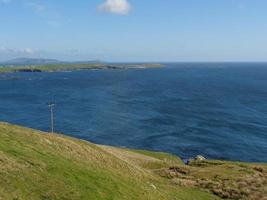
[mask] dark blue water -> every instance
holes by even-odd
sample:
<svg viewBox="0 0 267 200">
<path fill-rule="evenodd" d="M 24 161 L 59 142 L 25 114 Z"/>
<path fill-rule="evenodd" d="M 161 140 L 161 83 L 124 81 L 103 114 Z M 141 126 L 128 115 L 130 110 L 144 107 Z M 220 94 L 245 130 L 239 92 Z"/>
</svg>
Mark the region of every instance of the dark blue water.
<svg viewBox="0 0 267 200">
<path fill-rule="evenodd" d="M 169 64 L 165 69 L 142 69 L 83 71 L 68 73 L 22 73 L 6 75 L 0 75 L 0 120 L 43 130 L 49 130 L 49 111 L 46 103 L 53 99 L 57 102 L 56 111 L 56 131 L 65 134 L 103 144 L 170 152 L 178 155 L 185 159 L 200 154 L 213 159 L 220 159 L 267 162 L 267 64 L 254 64 Z"/>
</svg>

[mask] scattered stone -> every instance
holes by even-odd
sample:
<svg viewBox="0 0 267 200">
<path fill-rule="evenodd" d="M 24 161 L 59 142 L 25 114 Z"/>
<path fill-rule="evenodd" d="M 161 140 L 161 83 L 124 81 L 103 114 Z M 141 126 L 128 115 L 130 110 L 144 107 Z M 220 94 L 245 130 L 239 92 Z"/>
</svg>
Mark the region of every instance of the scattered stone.
<svg viewBox="0 0 267 200">
<path fill-rule="evenodd" d="M 205 161 L 207 159 L 201 155 L 199 155 L 195 157 L 195 161 Z"/>
<path fill-rule="evenodd" d="M 155 191 L 157 188 L 154 184 L 150 184 L 150 185 Z"/>
</svg>

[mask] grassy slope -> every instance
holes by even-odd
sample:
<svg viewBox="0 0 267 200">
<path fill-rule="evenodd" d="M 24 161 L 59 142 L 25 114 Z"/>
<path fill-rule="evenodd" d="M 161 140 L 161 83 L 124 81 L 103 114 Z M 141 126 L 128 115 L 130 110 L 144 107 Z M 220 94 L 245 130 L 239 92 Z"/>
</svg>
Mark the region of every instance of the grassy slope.
<svg viewBox="0 0 267 200">
<path fill-rule="evenodd" d="M 215 161 L 208 161 L 200 162 L 192 161 L 189 166 L 184 165 L 179 158 L 168 154 L 137 150 L 124 149 L 107 146 L 97 145 L 61 135 L 45 133 L 0 122 L 0 200 L 19 199 L 35 200 L 41 199 L 45 200 L 54 199 L 113 199 L 118 200 L 125 199 L 132 200 L 149 199 L 154 200 L 175 199 L 192 200 L 229 198 L 234 199 L 263 199 L 267 194 L 267 164 L 261 164 Z"/>
<path fill-rule="evenodd" d="M 41 132 L 4 123 L 0 123 L 0 199 L 6 200 L 13 199 L 42 199 L 46 200 L 53 199 L 114 199 L 118 200 L 123 199 L 188 199 L 216 199 L 212 194 L 198 190 L 193 188 L 179 187 L 172 185 L 169 180 L 159 176 L 151 170 L 154 166 L 167 167 L 171 165 L 181 165 L 180 160 L 171 157 L 164 159 L 160 153 L 160 160 L 155 152 L 150 156 L 148 152 L 142 153 L 134 152 L 130 150 L 104 146 L 100 146 L 79 140 L 60 135 L 54 135 Z"/>
</svg>

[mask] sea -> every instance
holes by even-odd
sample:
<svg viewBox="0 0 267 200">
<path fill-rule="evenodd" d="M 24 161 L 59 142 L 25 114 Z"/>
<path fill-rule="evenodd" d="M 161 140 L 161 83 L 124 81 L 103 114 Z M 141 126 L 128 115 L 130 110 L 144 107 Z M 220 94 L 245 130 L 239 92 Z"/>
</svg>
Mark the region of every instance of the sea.
<svg viewBox="0 0 267 200">
<path fill-rule="evenodd" d="M 0 121 L 16 124 L 45 131 L 50 131 L 50 111 L 48 104 L 54 101 L 55 132 L 101 144 L 138 149 L 166 152 L 180 156 L 184 160 L 202 155 L 209 159 L 217 159 L 256 162 L 267 162 L 267 63 L 164 63 L 165 67 L 161 68 L 104 70 L 90 70 L 67 72 L 45 73 L 22 73 L 0 74 Z"/>
</svg>

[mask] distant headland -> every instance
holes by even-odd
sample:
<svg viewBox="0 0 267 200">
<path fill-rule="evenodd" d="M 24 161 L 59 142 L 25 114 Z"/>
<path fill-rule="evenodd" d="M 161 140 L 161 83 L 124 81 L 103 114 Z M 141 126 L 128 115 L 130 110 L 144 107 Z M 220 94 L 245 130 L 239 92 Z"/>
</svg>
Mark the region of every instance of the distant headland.
<svg viewBox="0 0 267 200">
<path fill-rule="evenodd" d="M 69 62 L 61 61 L 54 59 L 46 59 L 40 58 L 36 59 L 32 58 L 18 58 L 0 63 L 0 73 L 4 73 L 27 72 L 53 72 L 70 71 L 85 70 L 108 69 L 123 69 L 140 68 L 138 69 L 147 68 L 154 68 L 163 67 L 164 65 L 157 63 L 108 63 L 97 60 L 89 61 L 85 61 Z"/>
</svg>

